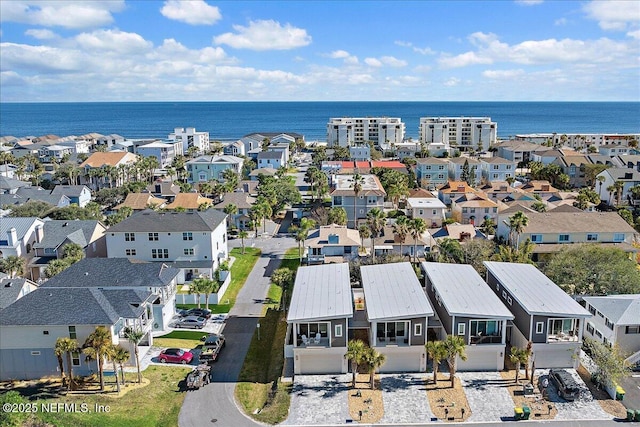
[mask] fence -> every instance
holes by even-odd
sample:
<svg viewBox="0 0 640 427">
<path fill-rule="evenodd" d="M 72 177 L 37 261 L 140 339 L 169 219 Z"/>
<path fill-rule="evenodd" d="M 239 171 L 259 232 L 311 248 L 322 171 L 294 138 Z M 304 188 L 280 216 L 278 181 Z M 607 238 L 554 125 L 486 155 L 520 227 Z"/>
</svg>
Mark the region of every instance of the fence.
<svg viewBox="0 0 640 427">
<path fill-rule="evenodd" d="M 231 274 L 230 271 L 224 280 L 218 292 L 209 295 L 208 302 L 210 304 L 219 304 L 231 281 Z M 198 303 L 196 294 L 187 294 L 178 293 L 176 296 L 176 304 L 196 304 Z M 206 295 L 200 295 L 200 304 L 207 304 Z"/>
</svg>

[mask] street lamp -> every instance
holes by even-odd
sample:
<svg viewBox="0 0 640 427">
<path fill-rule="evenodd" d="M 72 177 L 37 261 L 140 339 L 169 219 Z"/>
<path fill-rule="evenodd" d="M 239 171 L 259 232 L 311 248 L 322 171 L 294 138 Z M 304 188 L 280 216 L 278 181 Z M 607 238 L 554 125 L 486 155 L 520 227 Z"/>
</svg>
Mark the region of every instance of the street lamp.
<svg viewBox="0 0 640 427">
<path fill-rule="evenodd" d="M 257 323 L 257 328 L 258 340 L 260 340 L 260 323 Z"/>
</svg>

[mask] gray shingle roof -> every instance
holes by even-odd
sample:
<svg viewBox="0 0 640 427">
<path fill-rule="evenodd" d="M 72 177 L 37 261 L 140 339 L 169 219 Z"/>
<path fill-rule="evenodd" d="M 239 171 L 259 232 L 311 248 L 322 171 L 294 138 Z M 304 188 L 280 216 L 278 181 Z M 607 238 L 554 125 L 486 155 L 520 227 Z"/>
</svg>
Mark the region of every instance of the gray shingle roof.
<svg viewBox="0 0 640 427">
<path fill-rule="evenodd" d="M 84 248 L 89 244 L 96 228 L 104 228 L 98 220 L 51 220 L 44 223 L 44 236 L 42 241 L 33 245 L 34 248 L 58 248 L 68 237 L 69 241 L 77 244 Z"/>
<path fill-rule="evenodd" d="M 367 316 L 370 321 L 402 319 L 433 316 L 433 310 L 424 291 L 421 286 L 410 263 L 409 262 L 365 266 L 361 266 L 362 283 L 365 295 L 365 302 L 367 309 Z"/>
<path fill-rule="evenodd" d="M 529 314 L 533 314 L 546 316 L 555 315 L 569 317 L 592 317 L 589 313 L 572 298 L 533 265 L 528 264 L 486 261 L 483 263 L 488 270 L 511 294 L 515 299 Z"/>
<path fill-rule="evenodd" d="M 38 222 L 42 223 L 40 219 L 33 217 L 3 217 L 0 221 L 0 240 L 6 240 L 7 236 L 7 232 L 12 228 L 16 229 L 18 239 L 22 239 L 30 228 L 32 227 L 34 223 Z"/>
<path fill-rule="evenodd" d="M 84 189 L 89 189 L 84 185 L 57 185 L 51 192 L 51 194 L 62 194 L 66 195 L 70 197 L 79 197 L 82 193 Z"/>
<path fill-rule="evenodd" d="M 24 296 L 0 312 L 0 326 L 17 325 L 112 325 L 121 317 L 128 317 L 136 308 L 125 308 L 123 313 L 119 313 L 117 309 L 123 309 L 123 305 L 144 303 L 149 295 L 143 298 L 142 294 L 129 292 L 118 294 L 93 288 L 40 288 Z M 114 302 L 115 308 L 110 302 Z"/>
<path fill-rule="evenodd" d="M 167 286 L 180 271 L 159 262 L 139 262 L 124 258 L 85 258 L 71 266 L 62 272 L 41 284 L 41 288 L 90 288 L 94 287 L 107 288 L 115 288 L 160 287 Z"/>
<path fill-rule="evenodd" d="M 280 159 L 284 156 L 282 151 L 264 151 L 259 153 L 257 158 L 260 159 Z"/>
<path fill-rule="evenodd" d="M 287 320 L 289 322 L 323 320 L 352 317 L 353 313 L 352 295 L 350 285 L 349 267 L 347 263 L 330 264 L 300 267 L 297 272 Z"/>
<path fill-rule="evenodd" d="M 5 308 L 17 300 L 24 286 L 28 279 L 22 278 L 21 277 L 9 278 L 4 274 L 0 279 L 0 310 Z"/>
<path fill-rule="evenodd" d="M 220 211 L 213 209 L 209 209 L 205 211 L 187 212 L 159 212 L 147 210 L 136 213 L 123 221 L 109 228 L 109 232 L 166 232 L 213 231 L 224 221 L 227 215 Z"/>
<path fill-rule="evenodd" d="M 594 307 L 603 314 L 616 325 L 636 325 L 640 324 L 640 294 L 630 294 L 628 295 L 616 295 L 592 297 L 584 297 L 584 300 Z"/>
<path fill-rule="evenodd" d="M 0 176 L 0 189 L 4 190 L 8 190 L 22 187 L 26 187 L 31 185 L 31 183 L 23 181 L 20 181 L 12 178 L 8 178 L 4 176 Z"/>
<path fill-rule="evenodd" d="M 429 262 L 422 262 L 422 266 L 441 299 L 444 306 L 449 314 L 482 318 L 495 318 L 514 319 L 513 315 L 489 287 L 471 265 L 464 265 Z"/>
</svg>

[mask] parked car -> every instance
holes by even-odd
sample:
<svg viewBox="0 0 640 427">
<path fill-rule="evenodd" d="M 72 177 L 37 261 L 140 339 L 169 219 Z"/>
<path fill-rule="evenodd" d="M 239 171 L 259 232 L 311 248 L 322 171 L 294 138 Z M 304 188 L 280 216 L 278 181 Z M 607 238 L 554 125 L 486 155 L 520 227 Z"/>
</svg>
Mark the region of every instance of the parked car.
<svg viewBox="0 0 640 427">
<path fill-rule="evenodd" d="M 188 364 L 193 360 L 193 355 L 191 352 L 183 350 L 179 348 L 168 348 L 163 350 L 160 354 L 158 358 L 161 363 L 167 363 L 165 362 L 175 363 Z"/>
<path fill-rule="evenodd" d="M 191 316 L 202 317 L 207 319 L 211 317 L 212 312 L 210 310 L 203 308 L 193 308 L 183 312 L 182 316 L 184 317 Z"/>
<path fill-rule="evenodd" d="M 206 324 L 206 318 L 202 317 L 194 316 L 188 316 L 180 319 L 175 323 L 175 328 L 186 328 L 203 329 Z"/>
<path fill-rule="evenodd" d="M 572 375 L 565 370 L 559 369 L 560 370 L 551 369 L 549 372 L 549 377 L 557 389 L 559 396 L 568 401 L 572 401 L 578 398 L 580 389 L 578 384 Z"/>
</svg>

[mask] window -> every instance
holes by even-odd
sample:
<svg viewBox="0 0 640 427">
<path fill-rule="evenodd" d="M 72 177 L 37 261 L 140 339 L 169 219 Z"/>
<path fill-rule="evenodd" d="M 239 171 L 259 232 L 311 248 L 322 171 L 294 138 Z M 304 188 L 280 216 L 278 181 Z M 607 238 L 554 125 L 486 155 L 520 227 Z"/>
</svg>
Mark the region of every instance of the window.
<svg viewBox="0 0 640 427">
<path fill-rule="evenodd" d="M 640 325 L 634 325 L 632 326 L 626 326 L 625 331 L 626 334 L 639 334 L 640 332 Z"/>
<path fill-rule="evenodd" d="M 544 323 L 542 322 L 536 322 L 536 334 L 542 334 L 544 329 Z"/>
<path fill-rule="evenodd" d="M 598 239 L 598 234 L 590 233 L 591 234 L 587 234 L 587 241 L 597 241 Z"/>
<path fill-rule="evenodd" d="M 614 329 L 614 325 L 609 319 L 605 319 L 605 323 L 608 328 L 612 330 Z"/>
<path fill-rule="evenodd" d="M 68 328 L 69 334 L 69 338 L 74 339 L 78 338 L 77 337 L 76 331 L 76 327 L 74 326 L 69 326 Z"/>
<path fill-rule="evenodd" d="M 592 335 L 594 335 L 594 328 L 592 324 L 590 323 L 588 323 L 587 326 L 587 332 L 588 332 Z"/>
<path fill-rule="evenodd" d="M 184 251 L 184 255 L 193 256 L 194 254 L 194 249 L 192 248 L 185 248 Z"/>
<path fill-rule="evenodd" d="M 590 305 L 589 306 L 588 310 L 592 315 L 596 315 L 596 311 L 595 307 L 594 307 Z"/>
<path fill-rule="evenodd" d="M 125 241 L 135 241 L 135 233 L 124 233 L 125 237 Z"/>
<path fill-rule="evenodd" d="M 560 338 L 568 336 L 573 336 L 577 332 L 576 327 L 576 319 L 549 319 L 549 326 L 548 335 L 558 337 Z"/>
<path fill-rule="evenodd" d="M 509 296 L 508 295 L 507 301 L 509 305 L 512 305 L 512 298 Z"/>
<path fill-rule="evenodd" d="M 169 257 L 168 253 L 168 249 L 152 249 L 152 258 L 155 259 L 168 259 Z"/>
<path fill-rule="evenodd" d="M 470 344 L 483 344 L 500 343 L 501 341 L 502 322 L 493 320 L 472 320 L 470 323 Z"/>
<path fill-rule="evenodd" d="M 302 343 L 302 335 L 305 335 L 307 339 L 315 338 L 319 332 L 321 338 L 328 338 L 329 323 L 323 322 L 321 323 L 301 323 L 296 326 L 298 327 L 297 334 L 298 338 Z"/>
<path fill-rule="evenodd" d="M 40 356 L 41 354 L 41 352 L 39 351 L 31 351 L 31 355 L 34 356 Z"/>
<path fill-rule="evenodd" d="M 158 241 L 158 233 L 156 232 L 154 233 L 148 233 L 148 240 L 151 241 Z"/>
<path fill-rule="evenodd" d="M 343 333 L 343 325 L 335 325 L 335 328 L 334 333 L 335 337 L 342 337 Z"/>
<path fill-rule="evenodd" d="M 187 241 L 188 239 L 189 241 L 193 240 L 193 233 L 191 232 L 184 232 L 183 234 L 182 232 L 183 240 Z"/>
<path fill-rule="evenodd" d="M 598 338 L 602 338 L 602 333 L 600 331 L 596 330 L 595 333 L 595 334 Z"/>
<path fill-rule="evenodd" d="M 502 298 L 505 299 L 507 298 L 507 294 L 506 291 L 503 291 L 502 294 Z"/>
<path fill-rule="evenodd" d="M 623 242 L 625 239 L 625 234 L 623 233 L 615 233 L 613 238 L 614 242 Z"/>
<path fill-rule="evenodd" d="M 457 328 L 457 335 L 465 335 L 465 323 L 458 323 Z"/>
<path fill-rule="evenodd" d="M 423 215 L 423 210 L 421 209 L 419 209 L 418 212 L 419 215 Z"/>
<path fill-rule="evenodd" d="M 531 237 L 531 242 L 536 243 L 536 242 L 538 243 L 542 242 L 543 238 L 541 234 L 533 234 L 529 237 Z"/>
<path fill-rule="evenodd" d="M 376 335 L 379 341 L 386 341 L 395 342 L 396 340 L 403 339 L 408 340 L 409 328 L 409 322 L 381 322 L 377 323 L 376 330 Z"/>
<path fill-rule="evenodd" d="M 75 366 L 80 366 L 80 353 L 79 351 L 75 351 L 71 353 L 72 357 L 72 365 Z"/>
<path fill-rule="evenodd" d="M 418 323 L 414 324 L 414 335 L 417 336 L 421 336 L 422 334 L 422 325 L 423 324 Z"/>
<path fill-rule="evenodd" d="M 333 201 L 334 206 L 342 206 L 342 197 L 340 196 L 334 196 Z"/>
<path fill-rule="evenodd" d="M 135 256 L 136 254 L 136 249 L 126 249 L 125 252 L 126 256 Z"/>
<path fill-rule="evenodd" d="M 570 240 L 569 235 L 567 234 L 560 234 L 558 237 L 558 241 L 561 242 L 569 242 Z"/>
</svg>

